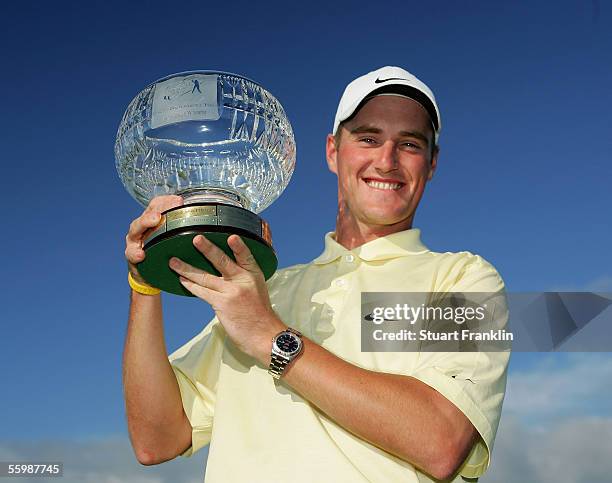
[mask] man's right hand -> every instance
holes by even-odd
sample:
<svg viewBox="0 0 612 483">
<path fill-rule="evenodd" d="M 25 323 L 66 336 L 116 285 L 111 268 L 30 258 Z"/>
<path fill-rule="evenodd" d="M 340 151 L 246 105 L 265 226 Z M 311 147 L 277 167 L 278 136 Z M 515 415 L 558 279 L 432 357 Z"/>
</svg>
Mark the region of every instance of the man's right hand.
<svg viewBox="0 0 612 483">
<path fill-rule="evenodd" d="M 130 225 L 126 240 L 125 256 L 128 263 L 128 268 L 134 279 L 140 283 L 147 284 L 138 272 L 136 265 L 145 259 L 145 252 L 143 249 L 145 235 L 147 231 L 157 226 L 161 219 L 162 212 L 183 205 L 183 198 L 177 195 L 166 195 L 153 198 L 140 217 L 136 218 Z"/>
</svg>

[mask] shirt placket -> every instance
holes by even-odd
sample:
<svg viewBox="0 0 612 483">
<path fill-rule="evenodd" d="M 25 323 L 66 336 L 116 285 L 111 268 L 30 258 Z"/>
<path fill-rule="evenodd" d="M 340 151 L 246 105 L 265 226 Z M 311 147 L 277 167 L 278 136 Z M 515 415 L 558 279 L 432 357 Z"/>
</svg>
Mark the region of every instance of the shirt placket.
<svg viewBox="0 0 612 483">
<path fill-rule="evenodd" d="M 316 322 L 316 328 L 315 333 L 318 337 L 321 344 L 325 346 L 328 343 L 332 341 L 327 339 L 332 337 L 338 329 L 347 308 L 347 304 L 349 297 L 354 289 L 357 278 L 355 273 L 359 266 L 360 262 L 359 258 L 351 253 L 346 253 L 333 262 L 331 266 L 332 270 L 328 287 L 317 295 L 323 307 L 320 316 L 320 320 Z"/>
</svg>

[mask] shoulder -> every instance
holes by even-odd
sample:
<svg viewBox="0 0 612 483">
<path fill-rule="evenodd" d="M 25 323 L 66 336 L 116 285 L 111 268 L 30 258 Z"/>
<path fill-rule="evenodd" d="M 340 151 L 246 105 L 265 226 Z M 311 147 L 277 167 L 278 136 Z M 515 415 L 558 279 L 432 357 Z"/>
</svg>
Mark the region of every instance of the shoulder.
<svg viewBox="0 0 612 483">
<path fill-rule="evenodd" d="M 451 285 L 453 290 L 492 292 L 504 289 L 504 283 L 502 277 L 492 263 L 481 256 L 468 251 L 452 252 L 429 252 L 425 255 L 435 267 L 438 273 L 443 277 L 447 284 Z"/>
<path fill-rule="evenodd" d="M 482 271 L 498 273 L 493 264 L 481 256 L 468 251 L 452 252 L 434 252 L 430 251 L 426 254 L 438 263 L 458 268 L 463 271 Z"/>
</svg>

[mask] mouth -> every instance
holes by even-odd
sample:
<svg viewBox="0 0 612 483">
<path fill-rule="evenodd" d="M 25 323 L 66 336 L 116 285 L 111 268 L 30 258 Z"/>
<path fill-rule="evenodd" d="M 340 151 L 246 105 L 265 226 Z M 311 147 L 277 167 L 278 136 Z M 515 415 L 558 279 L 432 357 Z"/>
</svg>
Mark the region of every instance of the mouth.
<svg viewBox="0 0 612 483">
<path fill-rule="evenodd" d="M 368 178 L 363 178 L 363 181 L 371 188 L 379 190 L 388 191 L 396 191 L 402 188 L 406 184 L 395 180 L 387 180 Z"/>
</svg>

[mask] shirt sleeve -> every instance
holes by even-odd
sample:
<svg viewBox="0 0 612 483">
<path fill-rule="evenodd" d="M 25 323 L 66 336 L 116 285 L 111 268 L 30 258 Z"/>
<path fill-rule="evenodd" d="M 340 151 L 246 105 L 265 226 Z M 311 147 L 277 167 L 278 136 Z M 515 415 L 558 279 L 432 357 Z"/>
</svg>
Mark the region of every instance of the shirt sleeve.
<svg viewBox="0 0 612 483">
<path fill-rule="evenodd" d="M 205 328 L 202 332 L 167 357 L 168 358 L 177 380 L 185 413 L 192 427 L 192 445 L 179 456 L 189 457 L 206 445 L 210 443 L 212 431 L 218 379 L 225 337 L 225 333 L 222 326 L 215 317 Z"/>
<path fill-rule="evenodd" d="M 499 422 L 506 385 L 507 368 L 510 355 L 510 351 L 498 352 L 421 352 L 411 376 L 416 378 L 433 388 L 458 407 L 473 424 L 480 436 L 459 470 L 458 475 L 468 478 L 478 478 L 484 473 L 490 464 L 491 454 Z M 480 257 L 470 254 L 469 262 L 464 267 L 450 291 L 455 292 L 475 292 L 490 294 L 496 307 L 492 322 L 496 328 L 502 329 L 507 325 L 508 313 L 503 282 L 496 270 Z"/>
</svg>

